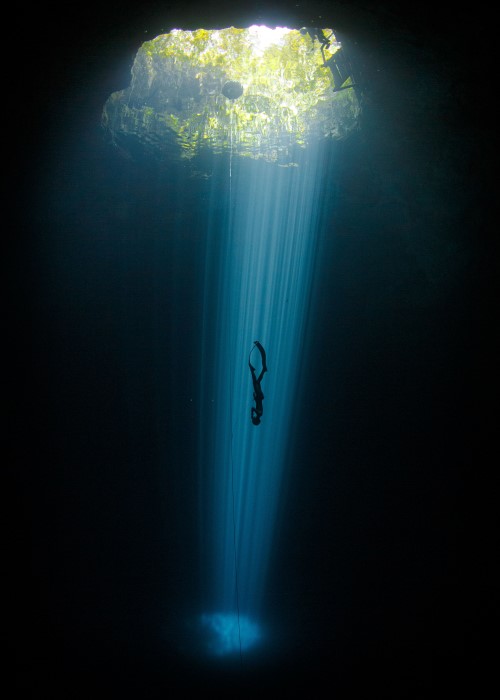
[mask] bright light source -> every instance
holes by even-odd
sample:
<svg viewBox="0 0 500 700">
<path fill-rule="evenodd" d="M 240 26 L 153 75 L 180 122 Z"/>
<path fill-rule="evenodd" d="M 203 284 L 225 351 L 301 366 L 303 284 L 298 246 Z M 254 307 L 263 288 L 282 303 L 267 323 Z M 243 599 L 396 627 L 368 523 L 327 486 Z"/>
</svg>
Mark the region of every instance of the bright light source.
<svg viewBox="0 0 500 700">
<path fill-rule="evenodd" d="M 287 28 L 279 27 L 272 29 L 265 26 L 252 25 L 248 30 L 249 37 L 255 52 L 257 54 L 263 55 L 266 49 L 273 44 L 278 45 L 282 44 L 283 37 L 291 31 L 291 30 Z"/>
<path fill-rule="evenodd" d="M 290 165 L 299 149 L 298 168 L 275 169 L 262 162 L 218 161 L 228 167 L 223 178 L 213 178 L 213 197 L 218 212 L 210 212 L 204 229 L 206 264 L 202 274 L 202 352 L 198 405 L 200 564 L 204 606 L 224 613 L 204 614 L 198 621 L 209 650 L 216 655 L 229 655 L 250 649 L 262 642 L 262 632 L 253 620 L 265 618 L 267 580 L 273 561 L 276 530 L 282 513 L 281 505 L 290 475 L 290 456 L 294 443 L 293 428 L 301 419 L 301 369 L 307 366 L 307 330 L 311 320 L 313 283 L 319 251 L 319 235 L 326 219 L 324 202 L 331 202 L 330 153 L 321 141 L 326 137 L 342 138 L 354 128 L 359 108 L 354 90 L 342 89 L 351 77 L 337 65 L 337 85 L 327 63 L 340 48 L 329 29 L 318 40 L 314 32 L 254 27 L 247 29 L 175 31 L 145 43 L 135 57 L 130 88 L 111 95 L 104 109 L 104 125 L 123 148 L 138 144 L 171 157 L 174 145 L 190 159 L 203 148 Z M 261 426 L 251 423 L 252 387 L 247 357 L 257 339 L 267 350 L 267 373 L 264 381 L 265 409 Z M 333 39 L 328 48 L 320 39 Z"/>
<path fill-rule="evenodd" d="M 360 107 L 354 90 L 340 90 L 339 78 L 348 85 L 352 76 L 334 70 L 333 60 L 341 48 L 330 29 L 316 30 L 327 43 L 322 42 L 313 34 L 280 27 L 272 30 L 262 25 L 244 29 L 199 30 L 193 31 L 173 30 L 141 45 L 133 65 L 130 87 L 110 96 L 104 107 L 103 122 L 113 141 L 130 152 L 142 148 L 172 159 L 175 151 L 184 158 L 191 158 L 207 149 L 219 153 L 230 149 L 236 155 L 263 159 L 283 165 L 296 164 L 298 150 L 325 138 L 343 138 L 356 127 Z M 236 99 L 224 93 L 223 88 L 228 82 L 240 84 L 243 90 Z"/>
</svg>

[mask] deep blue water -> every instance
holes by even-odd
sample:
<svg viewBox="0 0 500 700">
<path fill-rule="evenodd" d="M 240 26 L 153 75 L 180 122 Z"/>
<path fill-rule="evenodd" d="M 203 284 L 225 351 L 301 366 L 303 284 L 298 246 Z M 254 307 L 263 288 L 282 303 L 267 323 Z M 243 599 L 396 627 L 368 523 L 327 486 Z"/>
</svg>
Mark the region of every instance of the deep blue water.
<svg viewBox="0 0 500 700">
<path fill-rule="evenodd" d="M 13 435 L 21 489 L 16 509 L 29 524 L 32 559 L 12 639 L 26 674 L 46 686 L 50 677 L 61 691 L 76 684 L 143 696 L 173 688 L 296 688 L 300 682 L 327 681 L 334 688 L 368 687 L 367 676 L 379 687 L 424 689 L 457 673 L 466 643 L 464 621 L 473 615 L 465 593 L 465 554 L 473 532 L 488 533 L 488 516 L 463 503 L 476 419 L 473 374 L 479 331 L 477 277 L 484 250 L 475 235 L 487 228 L 486 194 L 469 172 L 480 172 L 472 140 L 446 76 L 432 71 L 432 51 L 424 52 L 429 78 L 410 69 L 422 49 L 404 39 L 405 54 L 387 52 L 378 60 L 393 82 L 375 81 L 365 104 L 363 128 L 344 143 L 326 144 L 293 172 L 252 161 L 235 161 L 230 195 L 228 156 L 205 157 L 199 168 L 211 177 L 197 177 L 181 162 L 158 163 L 148 157 L 129 160 L 107 143 L 99 126 L 100 110 L 123 69 L 100 73 L 97 35 L 85 66 L 75 54 L 64 69 L 52 67 L 52 84 L 36 94 L 43 108 L 38 141 L 19 155 L 25 167 L 15 224 L 16 340 L 20 370 L 15 376 Z M 243 657 L 210 655 L 222 620 L 209 614 L 235 614 L 234 565 L 235 535 L 243 622 Z M 248 356 L 254 340 L 262 340 L 268 354 L 263 422 L 256 428 L 250 424 L 251 389 Z M 234 518 L 230 480 L 237 486 Z M 225 639 L 235 640 L 234 616 Z"/>
</svg>

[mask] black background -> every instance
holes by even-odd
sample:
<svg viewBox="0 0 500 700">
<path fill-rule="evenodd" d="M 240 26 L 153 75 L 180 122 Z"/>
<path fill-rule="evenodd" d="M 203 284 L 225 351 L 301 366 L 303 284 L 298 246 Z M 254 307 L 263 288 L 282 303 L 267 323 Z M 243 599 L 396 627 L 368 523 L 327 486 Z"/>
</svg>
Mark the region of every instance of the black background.
<svg viewBox="0 0 500 700">
<path fill-rule="evenodd" d="M 192 689 L 207 692 L 259 690 L 317 695 L 322 685 L 330 690 L 416 697 L 435 696 L 481 680 L 474 661 L 487 658 L 486 631 L 496 623 L 493 584 L 495 529 L 493 428 L 493 292 L 495 165 L 494 89 L 491 18 L 467 6 L 402 9 L 399 2 L 298 2 L 205 6 L 201 3 L 92 3 L 80 8 L 54 5 L 13 21 L 4 58 L 4 118 L 7 207 L 6 299 L 7 475 L 14 478 L 5 487 L 8 638 L 17 689 L 67 697 L 77 694 L 146 697 Z M 100 128 L 101 108 L 111 92 L 128 86 L 134 53 L 144 40 L 168 29 L 254 25 L 333 26 L 351 49 L 363 88 L 363 129 L 343 146 L 344 167 L 335 184 L 338 201 L 324 254 L 330 265 L 317 280 L 316 315 L 311 321 L 313 360 L 297 425 L 300 436 L 292 452 L 290 481 L 269 589 L 268 611 L 290 627 L 283 654 L 248 670 L 212 669 L 182 652 L 171 631 L 197 593 L 196 498 L 192 484 L 197 456 L 193 436 L 198 413 L 183 398 L 196 390 L 198 358 L 194 353 L 199 325 L 198 269 L 189 256 L 202 231 L 203 205 L 184 211 L 193 239 L 169 247 L 160 236 L 169 210 L 160 193 L 176 186 L 175 168 L 168 174 L 123 162 L 105 146 Z M 207 184 L 193 183 L 192 205 L 207 197 Z M 178 334 L 185 354 L 179 357 Z"/>
</svg>

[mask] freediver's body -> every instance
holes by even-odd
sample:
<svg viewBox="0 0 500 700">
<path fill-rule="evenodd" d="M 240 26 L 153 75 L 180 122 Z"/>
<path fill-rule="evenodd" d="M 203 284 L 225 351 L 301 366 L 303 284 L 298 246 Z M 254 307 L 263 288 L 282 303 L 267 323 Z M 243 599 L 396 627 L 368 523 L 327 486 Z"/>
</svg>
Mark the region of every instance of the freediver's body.
<svg viewBox="0 0 500 700">
<path fill-rule="evenodd" d="M 249 359 L 249 367 L 252 375 L 253 391 L 253 397 L 255 401 L 255 407 L 251 407 L 251 420 L 254 425 L 260 425 L 260 420 L 263 414 L 263 402 L 264 396 L 260 384 L 264 375 L 267 370 L 266 359 L 266 353 L 259 341 L 254 341 L 254 346 L 260 351 L 262 362 L 262 368 L 257 378 L 255 367 L 250 362 L 251 352 Z"/>
</svg>

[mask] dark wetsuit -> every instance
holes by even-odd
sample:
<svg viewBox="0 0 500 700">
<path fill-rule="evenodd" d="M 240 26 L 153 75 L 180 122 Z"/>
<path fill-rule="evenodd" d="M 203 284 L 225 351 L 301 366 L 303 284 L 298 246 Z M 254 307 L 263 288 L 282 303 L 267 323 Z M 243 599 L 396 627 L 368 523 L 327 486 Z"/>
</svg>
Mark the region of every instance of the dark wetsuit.
<svg viewBox="0 0 500 700">
<path fill-rule="evenodd" d="M 254 425 L 259 425 L 263 412 L 263 406 L 262 404 L 264 397 L 260 384 L 264 375 L 267 370 L 266 361 L 266 353 L 259 341 L 255 341 L 254 345 L 257 347 L 260 352 L 262 361 L 262 370 L 257 378 L 255 367 L 252 365 L 249 356 L 249 367 L 252 375 L 253 391 L 253 397 L 255 401 L 255 407 L 251 407 L 251 420 Z"/>
</svg>

